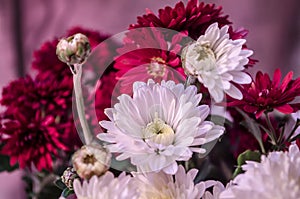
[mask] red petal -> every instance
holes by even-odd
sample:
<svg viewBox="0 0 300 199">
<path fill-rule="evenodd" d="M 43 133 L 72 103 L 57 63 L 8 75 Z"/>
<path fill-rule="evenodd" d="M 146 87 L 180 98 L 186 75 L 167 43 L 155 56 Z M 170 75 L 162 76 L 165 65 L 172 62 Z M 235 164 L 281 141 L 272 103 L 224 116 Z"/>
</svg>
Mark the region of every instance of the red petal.
<svg viewBox="0 0 300 199">
<path fill-rule="evenodd" d="M 265 109 L 258 111 L 257 112 L 255 115 L 256 119 L 257 119 L 263 114 L 264 110 Z"/>
<path fill-rule="evenodd" d="M 273 88 L 278 87 L 280 82 L 281 77 L 281 73 L 280 69 L 276 69 L 274 73 L 273 80 L 272 84 Z"/>
<path fill-rule="evenodd" d="M 291 80 L 293 75 L 293 73 L 291 70 L 285 77 L 282 82 L 281 89 L 283 93 Z"/>
<path fill-rule="evenodd" d="M 287 114 L 293 113 L 294 110 L 293 109 L 289 104 L 287 104 L 274 108 L 281 112 Z"/>
<path fill-rule="evenodd" d="M 254 113 L 259 109 L 257 107 L 249 105 L 246 105 L 243 107 L 246 112 L 250 113 Z"/>
</svg>

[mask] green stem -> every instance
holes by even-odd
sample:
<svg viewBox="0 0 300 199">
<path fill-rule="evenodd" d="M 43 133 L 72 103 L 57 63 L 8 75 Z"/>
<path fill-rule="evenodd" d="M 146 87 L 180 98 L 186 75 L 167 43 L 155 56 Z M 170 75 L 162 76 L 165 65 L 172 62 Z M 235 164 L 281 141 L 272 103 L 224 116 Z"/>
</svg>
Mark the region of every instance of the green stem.
<svg viewBox="0 0 300 199">
<path fill-rule="evenodd" d="M 74 66 L 76 73 L 73 73 L 73 80 L 75 96 L 76 106 L 79 119 L 82 128 L 84 139 L 85 144 L 87 145 L 91 143 L 93 138 L 87 121 L 85 115 L 84 107 L 84 103 L 83 99 L 81 83 L 82 71 L 82 65 L 80 64 L 75 64 Z"/>
<path fill-rule="evenodd" d="M 187 88 L 187 87 L 195 82 L 195 77 L 194 77 L 190 75 L 188 75 L 185 82 L 184 87 Z"/>
<path fill-rule="evenodd" d="M 268 113 L 266 111 L 265 114 L 266 120 L 270 133 L 269 135 L 272 141 L 273 146 L 274 145 L 277 145 L 276 133 L 272 124 Z"/>
<path fill-rule="evenodd" d="M 289 135 L 286 140 L 286 141 L 290 141 L 291 138 L 299 126 L 300 124 L 300 119 L 297 119 L 296 123 L 294 127 Z"/>
</svg>

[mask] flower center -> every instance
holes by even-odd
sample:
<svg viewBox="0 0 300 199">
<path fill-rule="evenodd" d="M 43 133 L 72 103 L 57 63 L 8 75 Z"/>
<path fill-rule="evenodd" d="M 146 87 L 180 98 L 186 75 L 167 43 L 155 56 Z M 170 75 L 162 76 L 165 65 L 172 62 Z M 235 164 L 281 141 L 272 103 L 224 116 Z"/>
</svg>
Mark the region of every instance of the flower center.
<svg viewBox="0 0 300 199">
<path fill-rule="evenodd" d="M 264 89 L 260 92 L 259 93 L 259 97 L 267 97 L 267 96 L 269 93 L 270 92 L 269 89 Z"/>
<path fill-rule="evenodd" d="M 97 161 L 93 154 L 86 154 L 83 158 L 83 162 L 86 164 L 93 164 Z"/>
<path fill-rule="evenodd" d="M 208 43 L 200 43 L 198 42 L 186 47 L 188 49 L 183 49 L 188 53 L 184 56 L 183 62 L 185 65 L 185 61 L 189 66 L 188 67 L 189 74 L 190 73 L 195 76 L 203 75 L 207 76 L 208 75 L 216 75 L 216 58 L 214 52 Z M 192 49 L 190 51 L 189 48 L 190 48 Z"/>
<path fill-rule="evenodd" d="M 215 55 L 211 48 L 210 48 L 208 44 L 196 44 L 194 50 L 196 54 L 195 57 L 198 64 L 195 65 L 195 69 L 198 71 L 205 72 L 209 72 L 213 71 L 216 67 L 216 60 Z"/>
<path fill-rule="evenodd" d="M 160 57 L 154 57 L 151 59 L 151 63 L 147 66 L 147 73 L 155 78 L 159 77 L 163 77 L 165 74 L 166 68 L 165 61 Z"/>
<path fill-rule="evenodd" d="M 165 124 L 165 122 L 159 118 L 155 117 L 153 122 L 150 122 L 147 126 L 144 131 L 145 137 L 146 138 L 156 143 L 161 144 L 166 146 L 172 144 L 174 140 L 175 136 L 175 134 L 173 130 L 169 125 Z"/>
</svg>

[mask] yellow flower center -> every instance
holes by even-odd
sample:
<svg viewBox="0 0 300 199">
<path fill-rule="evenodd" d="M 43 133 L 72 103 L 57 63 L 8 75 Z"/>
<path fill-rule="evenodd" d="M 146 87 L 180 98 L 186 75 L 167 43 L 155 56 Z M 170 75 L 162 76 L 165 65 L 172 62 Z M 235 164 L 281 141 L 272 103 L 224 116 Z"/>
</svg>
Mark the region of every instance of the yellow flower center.
<svg viewBox="0 0 300 199">
<path fill-rule="evenodd" d="M 151 59 L 151 63 L 147 66 L 147 73 L 155 78 L 159 77 L 163 77 L 165 75 L 166 67 L 165 61 L 160 57 L 154 57 Z"/>
<path fill-rule="evenodd" d="M 196 54 L 196 59 L 198 62 L 198 64 L 194 66 L 197 71 L 206 71 L 206 72 L 214 70 L 216 65 L 215 66 L 216 60 L 215 55 L 214 53 L 208 44 L 204 44 L 200 45 L 201 44 L 196 44 L 194 51 Z"/>
<path fill-rule="evenodd" d="M 175 134 L 172 128 L 162 120 L 161 119 L 156 117 L 153 122 L 150 122 L 144 130 L 145 138 L 150 140 L 156 143 L 166 145 L 166 146 L 172 144 L 175 138 Z"/>
</svg>

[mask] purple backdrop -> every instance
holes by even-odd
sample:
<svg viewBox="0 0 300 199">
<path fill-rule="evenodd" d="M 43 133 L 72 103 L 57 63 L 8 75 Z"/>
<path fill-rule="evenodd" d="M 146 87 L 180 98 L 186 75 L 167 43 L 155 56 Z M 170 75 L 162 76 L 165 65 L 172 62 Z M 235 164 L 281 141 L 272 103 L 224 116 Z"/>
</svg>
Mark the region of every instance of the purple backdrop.
<svg viewBox="0 0 300 199">
<path fill-rule="evenodd" d="M 29 67 L 31 61 L 33 51 L 38 48 L 44 41 L 49 40 L 56 36 L 64 34 L 66 30 L 73 26 L 77 25 L 101 31 L 105 33 L 117 33 L 126 29 L 130 23 L 136 22 L 136 16 L 143 14 L 146 7 L 156 12 L 159 8 L 169 5 L 173 6 L 178 1 L 172 0 L 166 0 L 162 1 L 154 0 L 90 0 L 86 1 L 78 0 L 43 0 L 2 0 L 0 10 L 0 57 L 1 61 L 0 68 L 0 88 L 7 84 L 17 76 L 18 53 L 16 46 L 16 35 L 21 35 L 23 47 L 24 62 L 24 66 Z M 230 15 L 230 20 L 234 22 L 234 28 L 243 27 L 250 30 L 248 38 L 248 47 L 255 50 L 255 57 L 259 62 L 253 71 L 260 69 L 266 71 L 273 71 L 274 68 L 281 67 L 284 73 L 294 69 L 297 76 L 299 73 L 300 57 L 298 56 L 300 52 L 300 15 L 298 11 L 300 2 L 296 0 L 283 1 L 279 0 L 268 1 L 254 0 L 242 0 L 244 1 L 233 0 L 221 1 L 216 0 L 214 1 L 204 1 L 208 3 L 215 3 L 223 6 L 225 13 Z M 23 185 L 20 179 L 21 173 L 18 171 L 11 174 L 5 173 L 0 174 L 0 199 L 20 199 L 24 198 L 23 191 Z M 17 32 L 14 25 L 17 15 L 21 18 L 22 30 Z M 16 13 L 15 2 L 21 3 L 19 15 Z"/>
</svg>

